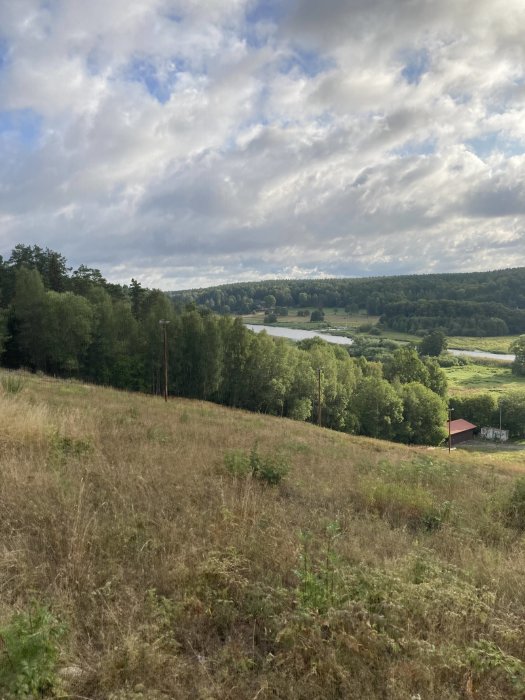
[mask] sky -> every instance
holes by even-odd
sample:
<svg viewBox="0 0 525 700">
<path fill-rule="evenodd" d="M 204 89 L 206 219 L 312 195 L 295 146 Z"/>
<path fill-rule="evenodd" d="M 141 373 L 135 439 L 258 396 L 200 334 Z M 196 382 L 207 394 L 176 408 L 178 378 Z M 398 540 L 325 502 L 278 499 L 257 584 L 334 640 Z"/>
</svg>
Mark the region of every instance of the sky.
<svg viewBox="0 0 525 700">
<path fill-rule="evenodd" d="M 134 277 L 145 286 L 172 290 L 259 279 L 361 276 L 496 269 L 525 265 L 525 4 L 524 0 L 271 0 L 0 0 L 0 253 L 7 257 L 16 243 L 35 244 L 61 252 L 73 267 L 83 264 L 100 269 L 110 281 L 128 283 Z"/>
</svg>

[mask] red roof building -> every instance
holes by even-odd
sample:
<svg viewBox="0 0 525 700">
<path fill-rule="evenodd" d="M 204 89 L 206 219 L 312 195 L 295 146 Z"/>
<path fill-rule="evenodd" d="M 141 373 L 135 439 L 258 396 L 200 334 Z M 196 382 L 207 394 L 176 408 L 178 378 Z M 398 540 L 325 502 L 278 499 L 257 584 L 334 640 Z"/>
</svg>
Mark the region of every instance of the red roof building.
<svg viewBox="0 0 525 700">
<path fill-rule="evenodd" d="M 477 426 L 463 419 L 450 420 L 450 428 L 447 420 L 447 430 L 450 430 L 451 444 L 455 445 L 467 440 L 472 439 Z"/>
</svg>

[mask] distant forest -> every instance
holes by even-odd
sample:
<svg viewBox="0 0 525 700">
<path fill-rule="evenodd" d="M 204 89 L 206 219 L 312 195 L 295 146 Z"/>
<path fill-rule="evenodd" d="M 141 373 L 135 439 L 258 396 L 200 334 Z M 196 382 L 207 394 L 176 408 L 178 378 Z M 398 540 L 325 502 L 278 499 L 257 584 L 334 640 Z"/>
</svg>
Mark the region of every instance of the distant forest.
<svg viewBox="0 0 525 700">
<path fill-rule="evenodd" d="M 525 267 L 487 272 L 416 275 L 356 279 L 284 280 L 231 284 L 208 288 L 170 293 L 173 299 L 182 304 L 192 302 L 221 314 L 245 314 L 266 308 L 268 297 L 273 297 L 278 307 L 299 308 L 314 308 L 333 307 L 343 309 L 349 313 L 363 312 L 380 318 L 380 324 L 394 330 L 419 334 L 440 328 L 446 335 L 491 336 L 525 333 Z"/>
<path fill-rule="evenodd" d="M 163 354 L 162 321 L 167 321 L 168 394 L 207 400 L 230 406 L 306 421 L 318 421 L 320 413 L 323 427 L 409 443 L 438 444 L 446 434 L 446 380 L 435 358 L 420 357 L 414 348 L 397 348 L 383 363 L 366 361 L 365 357 L 351 357 L 346 349 L 317 339 L 296 345 L 247 330 L 240 319 L 214 313 L 207 307 L 198 308 L 191 298 L 178 297 L 175 304 L 165 292 L 146 289 L 133 279 L 129 286 L 108 283 L 98 270 L 83 266 L 73 271 L 61 254 L 35 246 L 17 245 L 7 260 L 0 259 L 0 361 L 3 366 L 81 379 L 125 389 L 161 394 Z"/>
</svg>

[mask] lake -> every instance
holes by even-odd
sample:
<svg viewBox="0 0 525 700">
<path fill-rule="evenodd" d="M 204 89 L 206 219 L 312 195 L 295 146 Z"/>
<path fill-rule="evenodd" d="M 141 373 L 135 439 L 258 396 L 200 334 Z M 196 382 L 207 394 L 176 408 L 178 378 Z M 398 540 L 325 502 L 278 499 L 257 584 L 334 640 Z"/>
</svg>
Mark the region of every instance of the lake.
<svg viewBox="0 0 525 700">
<path fill-rule="evenodd" d="M 278 327 L 246 323 L 245 326 L 249 329 L 257 333 L 265 331 L 272 336 L 285 338 L 296 341 L 312 338 L 319 337 L 330 343 L 335 344 L 348 346 L 353 344 L 353 340 L 347 337 L 332 335 L 318 331 L 312 331 L 282 327 Z M 482 351 L 452 349 L 448 351 L 450 354 L 463 356 L 493 359 L 503 361 L 512 362 L 515 356 L 511 354 L 499 354 Z"/>
</svg>

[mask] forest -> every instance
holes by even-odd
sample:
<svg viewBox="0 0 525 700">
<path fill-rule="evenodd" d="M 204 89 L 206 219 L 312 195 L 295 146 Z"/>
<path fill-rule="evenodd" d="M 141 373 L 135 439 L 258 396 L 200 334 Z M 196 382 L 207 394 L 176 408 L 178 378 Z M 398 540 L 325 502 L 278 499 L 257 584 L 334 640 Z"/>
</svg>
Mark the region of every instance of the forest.
<svg viewBox="0 0 525 700">
<path fill-rule="evenodd" d="M 246 314 L 265 308 L 268 297 L 274 297 L 277 307 L 308 308 L 336 307 L 344 309 L 350 313 L 365 312 L 370 315 L 381 316 L 380 322 L 386 328 L 407 332 L 427 332 L 437 327 L 449 335 L 480 336 L 494 336 L 525 332 L 525 267 L 487 272 L 435 274 L 353 279 L 283 280 L 233 284 L 171 293 L 172 298 L 179 303 L 192 302 L 221 314 L 234 313 Z"/>
<path fill-rule="evenodd" d="M 174 303 L 163 291 L 144 289 L 135 279 L 127 287 L 107 282 L 98 270 L 82 266 L 72 271 L 63 256 L 48 249 L 18 245 L 7 260 L 0 260 L 0 338 L 1 364 L 8 368 L 23 368 L 62 377 L 72 377 L 123 389 L 161 394 L 163 350 L 160 321 L 167 321 L 168 388 L 170 395 L 213 401 L 224 405 L 306 421 L 318 421 L 320 400 L 322 425 L 336 430 L 411 443 L 438 444 L 445 438 L 446 404 L 446 380 L 435 358 L 420 357 L 414 348 L 397 348 L 383 363 L 367 361 L 364 357 L 351 357 L 345 348 L 333 346 L 319 339 L 295 345 L 246 330 L 239 318 L 215 314 L 192 303 Z"/>
</svg>

